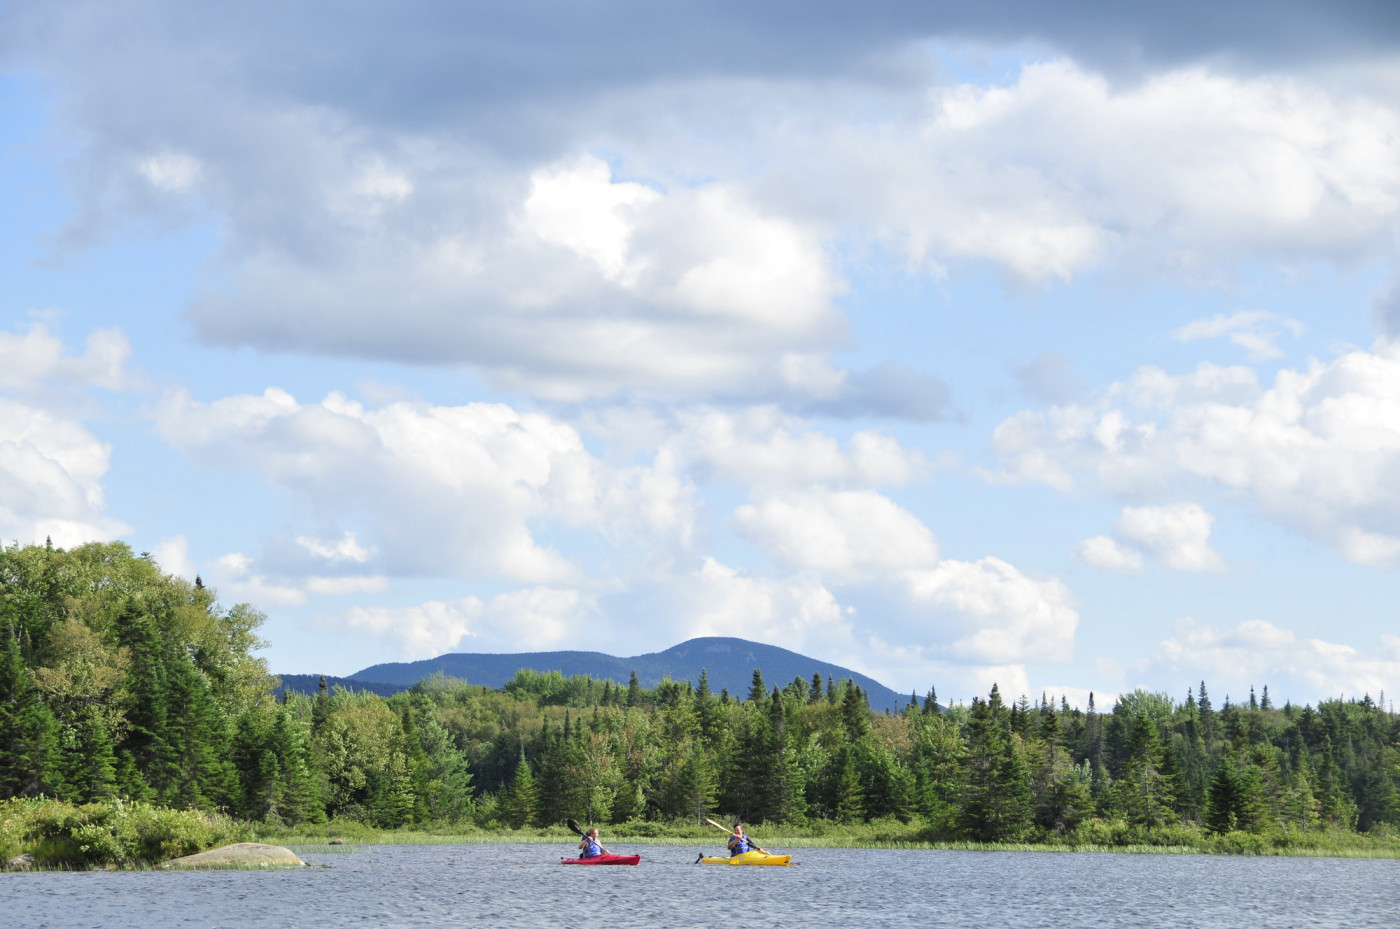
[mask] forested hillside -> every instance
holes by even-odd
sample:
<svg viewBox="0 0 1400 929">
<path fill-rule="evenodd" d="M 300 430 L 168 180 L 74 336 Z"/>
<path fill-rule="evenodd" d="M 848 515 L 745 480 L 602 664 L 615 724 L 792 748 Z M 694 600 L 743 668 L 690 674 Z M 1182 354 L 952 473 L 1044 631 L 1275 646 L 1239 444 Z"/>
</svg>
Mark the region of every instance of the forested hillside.
<svg viewBox="0 0 1400 929">
<path fill-rule="evenodd" d="M 1372 699 L 1276 706 L 1266 690 L 1243 703 L 1214 706 L 1203 684 L 1180 700 L 1141 691 L 1126 695 L 1107 711 L 1073 709 L 1047 699 L 1005 701 L 997 689 L 967 706 L 941 709 L 934 693 L 898 714 L 872 713 L 858 685 L 821 676 L 769 682 L 756 669 L 748 693 L 716 695 L 704 676 L 694 682 L 664 681 L 655 688 L 524 670 L 499 690 L 437 676 L 389 698 L 334 688 L 272 697 L 276 681 L 254 655 L 262 614 L 244 604 L 224 609 L 204 586 L 166 575 L 150 560 L 115 542 L 74 548 L 12 547 L 0 551 L 0 797 L 45 795 L 80 802 L 120 796 L 180 807 L 223 809 L 248 820 L 292 825 L 342 817 L 385 827 L 466 823 L 490 827 L 556 823 L 568 816 L 604 823 L 681 820 L 720 815 L 767 823 L 902 821 L 928 839 L 1189 843 L 1192 836 L 1233 834 L 1299 842 L 1322 831 L 1388 834 L 1400 821 L 1400 720 Z"/>
</svg>

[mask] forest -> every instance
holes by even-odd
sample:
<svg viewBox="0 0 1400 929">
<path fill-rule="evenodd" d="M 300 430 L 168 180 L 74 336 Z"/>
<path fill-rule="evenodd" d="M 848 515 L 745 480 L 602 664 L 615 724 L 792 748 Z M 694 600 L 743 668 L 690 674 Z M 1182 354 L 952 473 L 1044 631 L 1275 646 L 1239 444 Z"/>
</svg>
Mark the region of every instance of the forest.
<svg viewBox="0 0 1400 929">
<path fill-rule="evenodd" d="M 1120 696 L 1109 708 L 1071 707 L 1061 698 L 1002 695 L 997 688 L 967 705 L 941 706 L 933 689 L 899 713 L 872 712 L 859 686 L 827 677 L 768 682 L 756 668 L 748 693 L 712 692 L 707 681 L 662 681 L 657 687 L 523 670 L 499 690 L 439 675 L 389 698 L 337 688 L 274 696 L 278 682 L 257 654 L 264 615 L 245 603 L 225 608 L 202 582 L 164 574 L 153 560 L 121 543 L 92 543 L 71 549 L 13 545 L 0 549 L 0 799 L 46 797 L 81 805 L 123 798 L 180 810 L 220 811 L 243 821 L 288 828 L 348 820 L 383 829 L 444 827 L 520 829 L 560 823 L 567 817 L 634 828 L 720 817 L 774 826 L 889 824 L 920 840 L 1016 843 L 1197 845 L 1211 837 L 1231 836 L 1240 849 L 1318 842 L 1325 836 L 1394 837 L 1400 824 L 1400 718 L 1385 708 L 1383 695 L 1300 706 L 1251 691 L 1247 701 L 1214 703 L 1204 681 L 1178 699 L 1141 690 Z"/>
</svg>

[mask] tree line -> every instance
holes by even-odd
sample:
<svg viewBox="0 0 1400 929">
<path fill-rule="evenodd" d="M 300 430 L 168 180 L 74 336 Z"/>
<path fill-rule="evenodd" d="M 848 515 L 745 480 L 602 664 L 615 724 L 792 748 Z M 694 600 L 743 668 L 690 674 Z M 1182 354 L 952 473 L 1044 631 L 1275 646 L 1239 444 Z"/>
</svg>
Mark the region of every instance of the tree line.
<svg viewBox="0 0 1400 929">
<path fill-rule="evenodd" d="M 929 840 L 1187 842 L 1195 835 L 1302 835 L 1345 832 L 1384 834 L 1400 825 L 1400 719 L 1371 697 L 1276 707 L 1269 694 L 1215 706 L 1203 682 L 1179 700 L 1141 690 L 1121 696 L 1105 711 L 1048 699 L 1006 701 L 996 687 L 967 706 L 943 707 L 932 690 L 897 713 L 874 713 L 857 684 L 818 675 L 770 685 L 756 668 L 747 694 L 713 693 L 703 672 L 695 683 L 664 680 L 655 687 L 524 670 L 499 690 L 438 675 L 390 698 L 338 688 L 273 696 L 278 682 L 256 656 L 263 615 L 244 603 L 225 610 L 205 585 L 169 575 L 122 543 L 93 543 L 66 551 L 47 545 L 0 549 L 0 798 L 44 795 L 81 803 L 120 797 L 191 809 L 223 810 L 250 821 L 292 826 L 346 818 L 385 828 L 454 824 L 522 828 L 577 818 L 598 823 L 681 822 L 717 815 L 770 824 L 901 822 Z"/>
</svg>

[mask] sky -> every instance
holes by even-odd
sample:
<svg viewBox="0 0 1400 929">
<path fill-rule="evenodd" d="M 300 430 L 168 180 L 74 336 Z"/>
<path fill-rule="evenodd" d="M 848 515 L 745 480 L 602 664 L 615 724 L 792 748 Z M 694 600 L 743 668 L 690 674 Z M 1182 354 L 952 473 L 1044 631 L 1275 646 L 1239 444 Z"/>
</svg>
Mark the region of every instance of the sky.
<svg viewBox="0 0 1400 929">
<path fill-rule="evenodd" d="M 1216 703 L 1267 687 L 1275 704 L 1400 693 L 1400 5 L 1365 2 L 1304 3 L 788 2 L 266 2 L 0 0 L 0 539 L 19 544 L 123 540 L 173 572 L 263 610 L 272 671 L 347 675 L 371 664 L 446 653 L 580 649 L 634 656 L 702 635 L 741 636 L 851 667 L 903 692 L 963 701 L 990 689 L 1081 704 L 1143 687 L 1181 699 L 1204 680 Z"/>
</svg>

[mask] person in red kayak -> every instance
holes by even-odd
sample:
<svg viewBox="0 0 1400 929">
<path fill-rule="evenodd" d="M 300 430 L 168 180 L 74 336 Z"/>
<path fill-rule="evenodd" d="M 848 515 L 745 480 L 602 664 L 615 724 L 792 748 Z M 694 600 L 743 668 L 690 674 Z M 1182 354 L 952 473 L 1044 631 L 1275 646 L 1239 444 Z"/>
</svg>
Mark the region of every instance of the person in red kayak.
<svg viewBox="0 0 1400 929">
<path fill-rule="evenodd" d="M 596 857 L 606 854 L 610 854 L 599 842 L 599 831 L 597 827 L 590 827 L 585 833 L 578 846 L 580 853 L 579 857 L 583 859 Z"/>
</svg>

